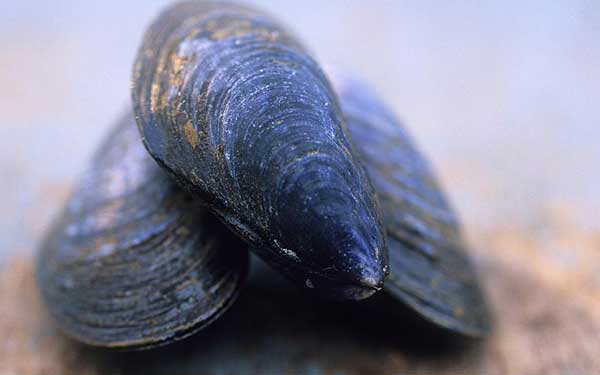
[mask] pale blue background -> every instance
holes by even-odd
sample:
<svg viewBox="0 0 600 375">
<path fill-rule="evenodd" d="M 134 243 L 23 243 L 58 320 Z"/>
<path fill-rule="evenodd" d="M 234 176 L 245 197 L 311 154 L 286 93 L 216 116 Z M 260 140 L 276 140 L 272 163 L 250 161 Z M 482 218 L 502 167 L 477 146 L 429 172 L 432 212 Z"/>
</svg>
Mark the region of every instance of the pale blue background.
<svg viewBox="0 0 600 375">
<path fill-rule="evenodd" d="M 580 224 L 599 227 L 600 185 L 600 1 L 516 1 L 491 2 L 397 1 L 259 1 L 255 2 L 289 24 L 320 59 L 341 63 L 368 78 L 402 117 L 438 169 L 469 230 L 482 230 L 505 222 L 525 226 L 539 223 L 546 211 L 555 207 L 574 206 Z M 145 26 L 167 1 L 12 1 L 0 0 L 0 260 L 10 254 L 31 252 L 71 185 L 112 120 L 129 103 L 129 77 L 132 61 Z"/>
</svg>

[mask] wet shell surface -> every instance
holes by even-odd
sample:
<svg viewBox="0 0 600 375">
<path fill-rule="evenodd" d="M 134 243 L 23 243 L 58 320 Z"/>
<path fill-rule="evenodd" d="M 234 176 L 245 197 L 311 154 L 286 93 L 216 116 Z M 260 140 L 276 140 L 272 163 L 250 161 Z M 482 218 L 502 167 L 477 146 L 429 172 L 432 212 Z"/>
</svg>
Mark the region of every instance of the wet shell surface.
<svg viewBox="0 0 600 375">
<path fill-rule="evenodd" d="M 331 76 L 342 106 L 353 141 L 366 166 L 381 203 L 387 237 L 390 267 L 390 273 L 385 285 L 385 290 L 405 303 L 427 319 L 443 327 L 468 336 L 484 336 L 490 329 L 489 313 L 479 287 L 475 270 L 467 258 L 467 251 L 461 235 L 458 221 L 428 163 L 393 113 L 365 84 L 344 72 L 333 70 Z"/>
<path fill-rule="evenodd" d="M 387 271 L 387 253 L 378 205 L 369 178 L 350 145 L 336 97 L 319 66 L 290 34 L 266 15 L 248 8 L 220 3 L 190 1 L 178 4 L 164 11 L 147 31 L 136 61 L 133 77 L 133 103 L 137 122 L 147 149 L 179 184 L 199 198 L 238 235 L 252 245 L 267 262 L 298 283 L 329 297 L 348 299 L 366 298 L 382 287 Z"/>
<path fill-rule="evenodd" d="M 221 315 L 235 299 L 246 274 L 248 263 L 246 247 L 204 208 L 195 206 L 188 195 L 180 190 L 147 153 L 140 140 L 133 116 L 129 112 L 116 126 L 97 153 L 88 171 L 70 198 L 62 216 L 51 231 L 39 255 L 37 266 L 37 276 L 42 295 L 52 315 L 67 334 L 90 345 L 128 349 L 143 348 L 165 344 L 189 335 Z"/>
</svg>

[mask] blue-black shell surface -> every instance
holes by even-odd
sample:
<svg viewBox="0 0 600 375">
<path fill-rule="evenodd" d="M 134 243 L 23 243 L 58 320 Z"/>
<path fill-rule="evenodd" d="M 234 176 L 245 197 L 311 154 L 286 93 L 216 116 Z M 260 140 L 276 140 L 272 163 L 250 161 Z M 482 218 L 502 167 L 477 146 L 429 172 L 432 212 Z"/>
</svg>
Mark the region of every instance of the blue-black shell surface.
<svg viewBox="0 0 600 375">
<path fill-rule="evenodd" d="M 251 244 L 266 261 L 300 284 L 328 296 L 345 299 L 362 299 L 381 288 L 387 272 L 387 253 L 377 200 L 367 175 L 349 143 L 336 97 L 320 67 L 289 33 L 269 17 L 255 10 L 225 3 L 190 1 L 173 5 L 162 13 L 147 31 L 134 68 L 132 98 L 137 122 L 147 149 L 180 185 L 200 198 L 236 233 Z"/>
<path fill-rule="evenodd" d="M 62 330 L 70 336 L 90 345 L 128 350 L 158 346 L 183 338 L 204 327 L 224 312 L 236 298 L 247 273 L 248 261 L 248 248 L 205 208 L 196 206 L 188 195 L 181 190 L 147 153 L 142 144 L 131 111 L 118 122 L 97 152 L 90 166 L 69 200 L 62 215 L 50 231 L 38 256 L 36 269 L 38 285 L 46 305 Z"/>
<path fill-rule="evenodd" d="M 480 288 L 475 270 L 467 256 L 468 252 L 461 234 L 459 222 L 447 200 L 428 162 L 393 113 L 369 87 L 351 75 L 339 70 L 332 70 L 331 77 L 340 101 L 354 143 L 367 169 L 379 198 L 383 214 L 389 254 L 390 273 L 384 289 L 433 323 L 462 334 L 476 337 L 486 335 L 491 327 L 489 312 Z"/>
</svg>

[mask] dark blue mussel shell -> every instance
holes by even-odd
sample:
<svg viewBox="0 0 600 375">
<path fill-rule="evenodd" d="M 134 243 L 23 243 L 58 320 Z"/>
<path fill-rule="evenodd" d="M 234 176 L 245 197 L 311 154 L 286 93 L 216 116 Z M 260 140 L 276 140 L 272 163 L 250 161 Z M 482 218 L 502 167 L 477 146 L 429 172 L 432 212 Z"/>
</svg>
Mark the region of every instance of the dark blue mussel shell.
<svg viewBox="0 0 600 375">
<path fill-rule="evenodd" d="M 255 248 L 263 259 L 298 283 L 329 297 L 348 299 L 366 298 L 382 287 L 387 271 L 387 254 L 377 201 L 368 177 L 349 143 L 336 97 L 319 66 L 289 33 L 267 16 L 252 9 L 221 3 L 191 1 L 177 4 L 163 12 L 147 31 L 135 64 L 132 96 L 137 123 L 148 151 L 174 178 L 180 185 L 198 197 L 231 229 Z"/>
<path fill-rule="evenodd" d="M 130 112 L 119 122 L 96 154 L 90 167 L 73 193 L 62 215 L 47 237 L 37 259 L 37 280 L 43 298 L 51 313 L 64 332 L 82 342 L 96 346 L 130 349 L 146 348 L 165 344 L 189 335 L 208 324 L 223 313 L 236 298 L 248 266 L 248 254 L 246 246 L 204 208 L 196 206 L 188 195 L 179 189 L 147 153 L 140 140 L 133 116 Z"/>
<path fill-rule="evenodd" d="M 476 337 L 485 335 L 490 329 L 489 312 L 479 286 L 475 270 L 466 256 L 467 252 L 457 219 L 428 163 L 400 123 L 383 103 L 366 85 L 340 70 L 332 72 L 331 77 L 339 97 L 353 142 L 365 165 L 378 195 L 383 214 L 388 246 L 390 273 L 385 285 L 385 290 L 434 323 L 455 332 Z"/>
</svg>

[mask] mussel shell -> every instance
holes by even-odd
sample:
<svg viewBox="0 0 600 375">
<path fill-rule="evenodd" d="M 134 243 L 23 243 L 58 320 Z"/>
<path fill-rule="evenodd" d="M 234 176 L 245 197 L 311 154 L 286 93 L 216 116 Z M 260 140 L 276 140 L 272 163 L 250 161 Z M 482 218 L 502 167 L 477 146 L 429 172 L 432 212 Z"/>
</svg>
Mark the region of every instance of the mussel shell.
<svg viewBox="0 0 600 375">
<path fill-rule="evenodd" d="M 128 112 L 116 126 L 97 153 L 89 169 L 72 195 L 61 218 L 56 223 L 45 241 L 37 262 L 37 279 L 43 298 L 51 313 L 64 331 L 81 342 L 96 346 L 132 349 L 152 347 L 183 338 L 205 326 L 225 311 L 235 299 L 247 272 L 248 258 L 246 246 L 204 208 L 195 206 L 189 196 L 178 188 L 147 153 L 142 144 L 132 114 Z"/>
<path fill-rule="evenodd" d="M 379 210 L 371 183 L 349 144 L 336 96 L 318 65 L 289 33 L 269 17 L 252 9 L 222 3 L 189 1 L 175 5 L 163 12 L 147 31 L 136 61 L 133 77 L 133 101 L 137 122 L 147 149 L 178 183 L 201 199 L 235 232 L 253 246 L 266 261 L 297 282 L 330 297 L 349 299 L 365 298 L 381 288 L 387 272 L 387 256 Z"/>
<path fill-rule="evenodd" d="M 330 76 L 339 96 L 352 138 L 372 180 L 381 204 L 387 236 L 390 267 L 390 273 L 384 289 L 434 323 L 453 331 L 470 336 L 484 336 L 490 329 L 489 313 L 478 283 L 476 272 L 467 257 L 467 250 L 461 234 L 458 220 L 447 200 L 429 164 L 401 124 L 371 89 L 351 75 L 340 70 L 332 70 Z"/>
</svg>

